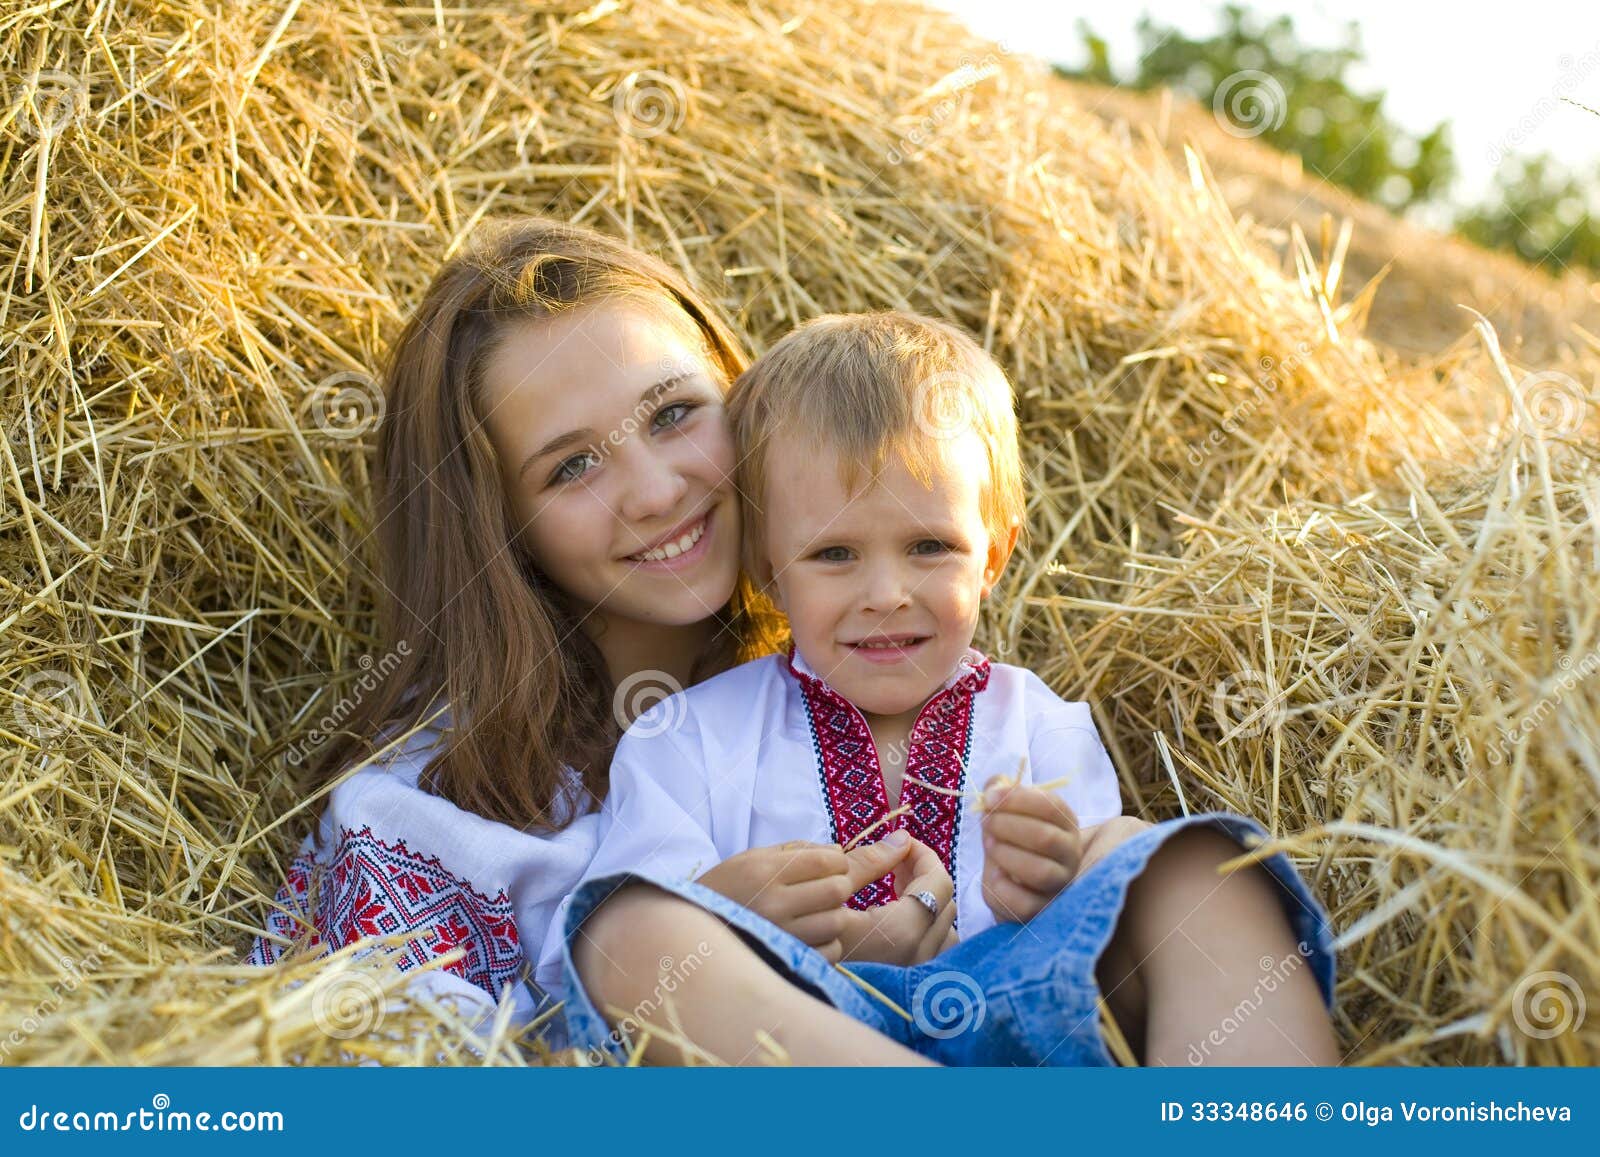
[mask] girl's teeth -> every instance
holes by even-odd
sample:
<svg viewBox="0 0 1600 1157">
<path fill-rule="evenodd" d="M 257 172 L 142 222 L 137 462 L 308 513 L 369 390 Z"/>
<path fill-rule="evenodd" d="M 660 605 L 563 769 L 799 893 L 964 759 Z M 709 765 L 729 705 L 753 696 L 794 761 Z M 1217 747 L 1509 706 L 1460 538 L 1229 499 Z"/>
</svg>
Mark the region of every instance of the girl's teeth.
<svg viewBox="0 0 1600 1157">
<path fill-rule="evenodd" d="M 631 557 L 644 561 L 658 561 L 674 558 L 692 548 L 700 539 L 704 530 L 704 520 L 678 539 L 664 546 Z"/>
</svg>

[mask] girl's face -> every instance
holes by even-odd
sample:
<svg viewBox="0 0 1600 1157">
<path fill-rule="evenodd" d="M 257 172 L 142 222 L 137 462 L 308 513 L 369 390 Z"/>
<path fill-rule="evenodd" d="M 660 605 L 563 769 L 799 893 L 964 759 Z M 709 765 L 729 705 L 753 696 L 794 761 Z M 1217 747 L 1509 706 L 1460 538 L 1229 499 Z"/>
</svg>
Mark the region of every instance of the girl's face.
<svg viewBox="0 0 1600 1157">
<path fill-rule="evenodd" d="M 621 302 L 582 307 L 553 319 L 513 327 L 485 365 L 485 418 L 522 543 L 547 577 L 592 618 L 681 626 L 700 622 L 727 604 L 738 573 L 740 524 L 732 483 L 734 449 L 723 406 L 723 379 L 691 319 L 667 307 Z"/>
</svg>

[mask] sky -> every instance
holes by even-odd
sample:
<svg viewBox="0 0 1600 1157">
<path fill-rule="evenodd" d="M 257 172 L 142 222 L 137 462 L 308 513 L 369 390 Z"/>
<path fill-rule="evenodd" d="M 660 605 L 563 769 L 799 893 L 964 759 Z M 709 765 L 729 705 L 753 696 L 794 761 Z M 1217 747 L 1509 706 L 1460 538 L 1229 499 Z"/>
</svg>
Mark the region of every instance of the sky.
<svg viewBox="0 0 1600 1157">
<path fill-rule="evenodd" d="M 1600 164 L 1600 117 L 1557 100 L 1558 94 L 1600 110 L 1600 5 L 1525 0 L 1503 7 L 1442 6 L 1409 0 L 1341 0 L 1336 5 L 1314 0 L 1247 5 L 1261 16 L 1291 15 L 1300 42 L 1327 47 L 1342 43 L 1346 24 L 1358 24 L 1367 64 L 1349 75 L 1356 89 L 1387 92 L 1385 107 L 1390 117 L 1414 133 L 1447 119 L 1460 175 L 1451 195 L 1468 202 L 1487 194 L 1500 157 L 1548 152 L 1580 171 Z M 1124 5 L 1083 3 L 1079 0 L 932 0 L 1007 49 L 1077 66 L 1084 58 L 1076 25 L 1080 17 L 1109 42 L 1114 72 L 1130 72 L 1137 57 L 1136 21 L 1141 11 L 1194 37 L 1219 29 L 1221 4 L 1157 0 Z"/>
</svg>

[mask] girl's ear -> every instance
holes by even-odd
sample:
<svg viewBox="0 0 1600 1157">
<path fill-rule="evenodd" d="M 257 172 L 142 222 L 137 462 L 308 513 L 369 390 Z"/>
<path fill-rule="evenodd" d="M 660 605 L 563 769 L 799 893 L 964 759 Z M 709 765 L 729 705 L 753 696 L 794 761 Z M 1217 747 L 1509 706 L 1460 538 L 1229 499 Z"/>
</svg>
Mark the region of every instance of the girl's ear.
<svg viewBox="0 0 1600 1157">
<path fill-rule="evenodd" d="M 987 554 L 982 591 L 982 597 L 987 599 L 1006 566 L 1019 538 L 1021 526 L 1020 521 L 1014 523 L 1003 537 L 991 536 Z"/>
</svg>

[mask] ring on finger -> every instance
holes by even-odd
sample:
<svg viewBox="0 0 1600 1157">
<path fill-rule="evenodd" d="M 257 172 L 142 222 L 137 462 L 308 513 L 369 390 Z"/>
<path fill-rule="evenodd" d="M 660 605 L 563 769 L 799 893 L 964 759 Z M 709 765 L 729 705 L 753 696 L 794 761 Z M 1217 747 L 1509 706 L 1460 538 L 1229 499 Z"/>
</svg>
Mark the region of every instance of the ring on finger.
<svg viewBox="0 0 1600 1157">
<path fill-rule="evenodd" d="M 912 893 L 912 898 L 918 900 L 932 915 L 938 916 L 941 906 L 939 900 L 931 891 L 924 890 Z"/>
</svg>

